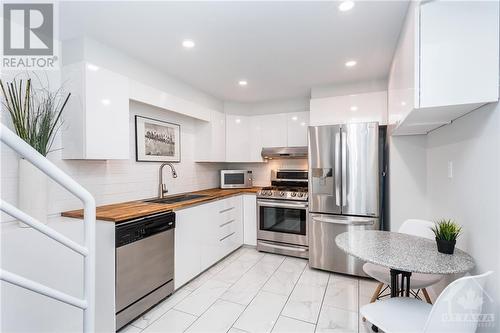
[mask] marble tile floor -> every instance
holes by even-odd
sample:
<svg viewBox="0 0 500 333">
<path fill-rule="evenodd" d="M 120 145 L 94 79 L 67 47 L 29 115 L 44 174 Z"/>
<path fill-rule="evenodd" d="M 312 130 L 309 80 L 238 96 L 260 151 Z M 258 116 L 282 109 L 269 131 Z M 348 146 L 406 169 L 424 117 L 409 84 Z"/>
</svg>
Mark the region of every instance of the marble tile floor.
<svg viewBox="0 0 500 333">
<path fill-rule="evenodd" d="M 371 332 L 371 325 L 362 321 L 358 311 L 360 306 L 368 303 L 376 285 L 374 280 L 351 277 L 310 269 L 307 264 L 307 260 L 258 252 L 254 249 L 244 247 L 236 251 L 178 290 L 171 296 L 123 329 L 119 333 L 160 333 L 188 332 L 221 333 L 312 332 L 367 333 Z"/>
</svg>

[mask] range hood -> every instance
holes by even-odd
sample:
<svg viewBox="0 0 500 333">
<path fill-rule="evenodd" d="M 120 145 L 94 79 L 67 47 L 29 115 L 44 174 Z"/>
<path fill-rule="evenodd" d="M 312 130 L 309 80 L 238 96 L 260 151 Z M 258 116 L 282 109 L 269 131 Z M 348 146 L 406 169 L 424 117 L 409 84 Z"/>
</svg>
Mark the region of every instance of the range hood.
<svg viewBox="0 0 500 333">
<path fill-rule="evenodd" d="M 288 158 L 307 158 L 308 150 L 307 146 L 302 146 L 300 147 L 284 147 L 262 148 L 261 156 L 265 159 Z"/>
</svg>

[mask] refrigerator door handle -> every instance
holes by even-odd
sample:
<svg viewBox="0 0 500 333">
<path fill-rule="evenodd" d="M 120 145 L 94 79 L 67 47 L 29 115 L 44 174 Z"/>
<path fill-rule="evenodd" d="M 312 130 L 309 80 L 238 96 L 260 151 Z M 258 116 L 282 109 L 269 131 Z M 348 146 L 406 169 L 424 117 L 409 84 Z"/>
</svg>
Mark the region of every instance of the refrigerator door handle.
<svg viewBox="0 0 500 333">
<path fill-rule="evenodd" d="M 340 133 L 338 132 L 336 133 L 335 134 L 335 147 L 334 162 L 335 176 L 334 174 L 335 180 L 335 202 L 336 206 L 340 207 L 341 206 L 340 179 L 340 172 L 341 168 L 340 161 L 340 146 L 341 142 L 340 137 Z"/>
<path fill-rule="evenodd" d="M 347 205 L 347 137 L 346 132 L 342 131 L 342 136 L 341 140 L 342 146 L 342 159 L 341 157 L 342 163 L 342 172 L 341 170 L 342 176 L 341 184 L 342 188 L 342 205 L 343 207 Z"/>
</svg>

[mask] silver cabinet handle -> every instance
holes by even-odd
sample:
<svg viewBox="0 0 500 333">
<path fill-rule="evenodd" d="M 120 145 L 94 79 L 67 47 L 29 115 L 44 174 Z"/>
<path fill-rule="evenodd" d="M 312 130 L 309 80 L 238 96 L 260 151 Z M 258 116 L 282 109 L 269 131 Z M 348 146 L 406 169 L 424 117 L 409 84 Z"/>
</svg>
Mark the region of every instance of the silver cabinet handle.
<svg viewBox="0 0 500 333">
<path fill-rule="evenodd" d="M 340 168 L 341 170 L 340 161 L 340 133 L 336 132 L 338 133 L 335 133 L 335 146 L 334 163 L 335 173 L 334 177 L 335 185 L 335 202 L 336 206 L 340 206 L 341 205 L 340 201 L 341 197 L 340 192 L 340 188 L 341 184 L 340 179 Z"/>
<path fill-rule="evenodd" d="M 235 232 L 233 232 L 225 236 L 219 240 L 221 242 L 226 239 L 235 234 Z"/>
<path fill-rule="evenodd" d="M 235 209 L 235 207 L 229 207 L 231 208 L 224 209 L 218 212 L 221 214 L 229 211 Z"/>
<path fill-rule="evenodd" d="M 235 219 L 232 219 L 228 221 L 219 225 L 219 227 L 223 227 L 231 223 L 235 222 Z"/>
<path fill-rule="evenodd" d="M 346 132 L 342 131 L 342 182 L 342 206 L 346 206 L 347 204 L 347 174 L 346 176 L 347 170 L 347 137 Z"/>
</svg>

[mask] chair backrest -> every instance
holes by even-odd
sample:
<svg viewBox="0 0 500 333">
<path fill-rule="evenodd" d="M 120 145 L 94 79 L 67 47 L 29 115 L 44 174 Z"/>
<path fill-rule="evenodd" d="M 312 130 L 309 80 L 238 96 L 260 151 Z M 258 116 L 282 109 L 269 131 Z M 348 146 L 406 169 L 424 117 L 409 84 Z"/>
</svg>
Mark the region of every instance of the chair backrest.
<svg viewBox="0 0 500 333">
<path fill-rule="evenodd" d="M 407 219 L 401 226 L 398 231 L 402 233 L 418 236 L 430 239 L 434 239 L 435 238 L 434 234 L 431 229 L 435 224 L 432 222 L 424 220 L 412 219 Z"/>
<path fill-rule="evenodd" d="M 447 286 L 437 299 L 431 310 L 424 329 L 424 333 L 443 333 L 447 332 L 460 333 L 474 333 L 478 325 L 479 321 L 484 321 L 489 316 L 481 316 L 484 303 L 493 302 L 490 297 L 484 290 L 486 279 L 492 272 L 490 271 L 480 275 L 464 277 L 456 280 Z"/>
</svg>

